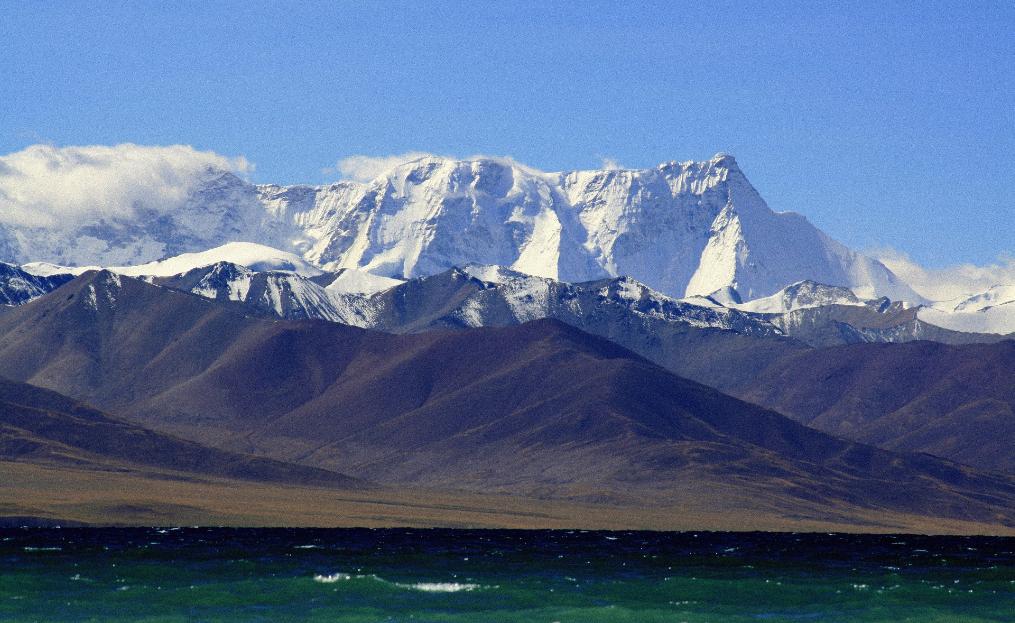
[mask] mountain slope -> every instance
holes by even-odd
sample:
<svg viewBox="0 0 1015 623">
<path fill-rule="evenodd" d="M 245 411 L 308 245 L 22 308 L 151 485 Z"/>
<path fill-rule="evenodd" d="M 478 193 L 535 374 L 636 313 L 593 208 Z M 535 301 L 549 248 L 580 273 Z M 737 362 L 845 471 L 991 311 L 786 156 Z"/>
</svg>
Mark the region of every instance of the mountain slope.
<svg viewBox="0 0 1015 623">
<path fill-rule="evenodd" d="M 396 333 L 489 326 L 506 326 L 543 318 L 553 318 L 614 341 L 681 375 L 726 391 L 739 388 L 772 361 L 805 348 L 869 342 L 904 342 L 926 339 L 953 344 L 998 342 L 1003 336 L 955 332 L 927 324 L 917 317 L 918 308 L 881 299 L 863 301 L 847 290 L 808 282 L 793 285 L 768 298 L 744 303 L 734 302 L 735 292 L 675 301 L 628 277 L 574 284 L 524 274 L 499 267 L 475 266 L 411 280 L 370 296 L 337 292 L 319 285 L 328 275 L 310 279 L 287 273 L 254 273 L 226 263 L 172 277 L 155 278 L 153 282 L 211 298 L 241 301 L 254 313 L 292 319 L 317 318 Z M 717 297 L 726 299 L 728 307 L 717 303 Z"/>
<path fill-rule="evenodd" d="M 485 326 L 506 326 L 549 317 L 617 342 L 685 377 L 717 384 L 728 376 L 738 378 L 776 355 L 804 347 L 801 343 L 783 338 L 779 329 L 762 317 L 716 306 L 706 307 L 674 300 L 628 278 L 573 284 L 523 274 L 497 267 L 472 267 L 414 279 L 372 295 L 355 295 L 320 287 L 318 281 L 283 273 L 256 273 L 225 263 L 175 276 L 151 280 L 155 283 L 221 301 L 239 301 L 253 314 L 291 319 L 320 319 L 395 333 L 410 333 L 438 329 L 462 329 Z"/>
<path fill-rule="evenodd" d="M 142 471 L 146 469 L 169 470 L 200 478 L 219 477 L 266 482 L 352 487 L 361 486 L 361 482 L 332 472 L 214 449 L 148 430 L 108 416 L 55 392 L 26 384 L 0 379 L 0 460 L 85 467 L 107 471 Z"/>
<path fill-rule="evenodd" d="M 325 322 L 264 320 L 241 315 L 234 307 L 102 272 L 86 274 L 59 291 L 0 316 L 0 372 L 91 400 L 124 417 L 224 447 L 335 470 L 387 484 L 506 493 L 645 506 L 681 499 L 708 499 L 740 509 L 819 517 L 847 517 L 875 509 L 1011 523 L 1015 484 L 1008 479 L 984 475 L 928 457 L 897 455 L 837 440 L 772 413 L 675 376 L 620 347 L 549 319 L 498 329 L 390 335 Z"/>
<path fill-rule="evenodd" d="M 456 329 L 489 326 L 507 326 L 550 317 L 620 344 L 679 375 L 714 386 L 733 384 L 756 368 L 785 353 L 805 348 L 803 344 L 783 336 L 777 327 L 759 317 L 734 310 L 690 304 L 667 297 L 629 278 L 572 284 L 515 273 L 494 267 L 471 267 L 465 271 L 455 269 L 438 275 L 416 279 L 371 297 L 364 314 L 370 321 L 364 326 L 399 333 L 449 328 Z"/>
<path fill-rule="evenodd" d="M 802 422 L 835 435 L 898 450 L 928 452 L 982 468 L 1015 473 L 1015 454 L 1012 450 L 1011 435 L 1015 428 L 1015 341 L 1009 340 L 997 343 L 954 346 L 930 342 L 898 344 L 860 344 L 800 352 L 777 361 L 741 387 L 738 396 L 779 411 Z"/>
</svg>

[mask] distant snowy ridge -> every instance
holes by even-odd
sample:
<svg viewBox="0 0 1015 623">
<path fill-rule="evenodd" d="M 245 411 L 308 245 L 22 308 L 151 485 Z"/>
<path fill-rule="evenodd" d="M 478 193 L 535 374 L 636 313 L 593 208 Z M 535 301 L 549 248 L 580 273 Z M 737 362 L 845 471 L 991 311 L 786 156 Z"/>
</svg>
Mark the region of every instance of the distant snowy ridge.
<svg viewBox="0 0 1015 623">
<path fill-rule="evenodd" d="M 42 275 L 36 275 L 17 266 L 0 262 L 0 306 L 14 306 L 24 304 L 49 292 L 72 279 L 72 275 L 66 274 Z"/>
<path fill-rule="evenodd" d="M 796 310 L 835 304 L 860 306 L 865 303 L 849 288 L 824 285 L 808 280 L 793 284 L 772 295 L 740 303 L 727 302 L 728 306 L 759 313 L 785 313 Z"/>
<path fill-rule="evenodd" d="M 184 273 L 190 270 L 225 262 L 245 267 L 255 272 L 272 271 L 291 272 L 305 276 L 320 275 L 323 271 L 311 265 L 295 254 L 283 251 L 259 244 L 246 242 L 231 242 L 206 251 L 183 254 L 162 260 L 140 265 L 130 266 L 109 267 L 108 270 L 128 276 L 170 276 Z"/>
<path fill-rule="evenodd" d="M 231 243 L 204 252 L 187 254 L 144 265 L 108 268 L 111 273 L 133 276 L 212 299 L 238 302 L 260 312 L 288 319 L 316 318 L 368 328 L 383 328 L 404 304 L 403 297 L 428 297 L 430 307 L 445 309 L 443 322 L 472 327 L 508 324 L 550 317 L 577 324 L 588 322 L 588 315 L 621 313 L 702 328 L 720 329 L 752 334 L 781 334 L 827 340 L 899 341 L 908 339 L 949 339 L 938 334 L 934 337 L 919 323 L 956 332 L 1004 335 L 1015 333 L 1015 288 L 998 286 L 976 296 L 914 308 L 909 302 L 862 298 L 849 288 L 806 281 L 794 283 L 769 296 L 744 301 L 737 290 L 729 285 L 710 294 L 673 298 L 628 276 L 572 283 L 526 273 L 501 266 L 475 264 L 408 281 L 376 275 L 360 269 L 345 268 L 329 273 L 313 266 L 294 254 L 252 243 Z M 0 301 L 11 306 L 27 302 L 57 287 L 86 269 L 68 269 L 51 264 L 35 263 L 21 268 L 0 264 Z M 422 287 L 433 278 L 462 279 L 481 285 L 463 299 L 454 287 Z M 845 338 L 814 331 L 829 324 L 856 324 Z"/>
<path fill-rule="evenodd" d="M 931 324 L 956 331 L 1004 334 L 1015 334 L 1015 285 L 996 285 L 981 293 L 957 301 L 941 302 L 919 310 L 918 314 L 919 318 Z"/>
<path fill-rule="evenodd" d="M 402 330 L 422 318 L 401 315 L 406 312 L 406 299 L 416 299 L 422 308 L 444 310 L 428 321 L 463 327 L 498 326 L 545 318 L 555 318 L 574 323 L 577 319 L 615 311 L 701 328 L 732 330 L 754 334 L 780 334 L 779 329 L 772 324 L 735 310 L 707 308 L 674 300 L 628 278 L 573 284 L 524 274 L 499 267 L 471 267 L 467 270 L 455 269 L 403 283 L 372 293 L 347 292 L 334 284 L 322 285 L 329 277 L 314 279 L 295 274 L 269 271 L 259 273 L 225 262 L 176 276 L 148 278 L 152 283 L 190 292 L 206 298 L 240 302 L 255 310 L 288 319 L 314 318 L 380 330 Z M 459 301 L 443 299 L 449 292 L 458 292 Z"/>
<path fill-rule="evenodd" d="M 721 154 L 704 162 L 670 162 L 651 169 L 542 172 L 503 158 L 460 160 L 429 156 L 395 166 L 368 183 L 346 181 L 324 186 L 254 186 L 232 173 L 210 169 L 199 173 L 185 198 L 175 197 L 172 211 L 142 204 L 114 216 L 82 216 L 45 224 L 9 222 L 0 213 L 0 255 L 22 262 L 126 267 L 243 241 L 279 248 L 322 270 L 354 269 L 380 278 L 409 279 L 472 264 L 495 265 L 571 283 L 628 276 L 669 297 L 707 295 L 730 286 L 746 300 L 768 296 L 793 283 L 806 280 L 854 289 L 869 298 L 882 296 L 919 303 L 924 301 L 878 261 L 856 253 L 831 239 L 798 214 L 772 212 L 730 155 Z"/>
<path fill-rule="evenodd" d="M 986 311 L 986 310 L 1015 302 L 1015 284 L 1009 284 L 1005 285 L 996 285 L 983 292 L 964 299 L 954 306 L 950 311 L 959 312 L 965 312 Z M 934 305 L 935 309 L 941 306 Z"/>
<path fill-rule="evenodd" d="M 127 276 L 165 277 L 182 274 L 194 269 L 211 266 L 218 263 L 224 262 L 244 267 L 256 272 L 265 271 L 278 271 L 291 272 L 306 276 L 322 275 L 322 270 L 308 263 L 295 254 L 256 243 L 244 242 L 232 242 L 200 252 L 186 253 L 164 259 L 137 265 L 68 267 L 46 262 L 30 262 L 21 267 L 28 272 L 41 276 L 60 274 L 80 274 L 89 270 L 103 269 Z"/>
</svg>

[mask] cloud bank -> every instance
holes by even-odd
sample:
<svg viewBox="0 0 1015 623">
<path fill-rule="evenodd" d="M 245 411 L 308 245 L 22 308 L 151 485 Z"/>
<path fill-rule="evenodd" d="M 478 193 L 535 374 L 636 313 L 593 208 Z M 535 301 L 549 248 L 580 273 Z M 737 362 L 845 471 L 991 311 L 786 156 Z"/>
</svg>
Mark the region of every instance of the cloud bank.
<svg viewBox="0 0 1015 623">
<path fill-rule="evenodd" d="M 179 207 L 210 169 L 232 171 L 243 175 L 253 169 L 244 157 L 232 158 L 184 145 L 148 146 L 122 144 L 113 146 L 77 146 L 61 147 L 37 145 L 0 157 L 0 223 L 17 226 L 38 227 L 54 227 L 66 222 L 79 223 L 83 220 L 102 218 L 129 218 L 136 215 L 139 207 L 168 213 Z"/>
<path fill-rule="evenodd" d="M 869 254 L 883 263 L 898 276 L 920 294 L 929 299 L 941 301 L 978 294 L 995 285 L 1004 284 L 1015 284 L 1015 256 L 1002 256 L 994 263 L 982 266 L 967 263 L 936 269 L 925 268 L 914 261 L 905 253 L 889 248 L 874 251 Z"/>
</svg>

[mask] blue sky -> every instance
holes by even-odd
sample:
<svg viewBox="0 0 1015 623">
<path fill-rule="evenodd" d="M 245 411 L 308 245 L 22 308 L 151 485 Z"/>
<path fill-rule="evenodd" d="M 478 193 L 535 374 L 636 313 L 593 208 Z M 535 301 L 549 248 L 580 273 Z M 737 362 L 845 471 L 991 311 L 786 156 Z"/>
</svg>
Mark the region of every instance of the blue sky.
<svg viewBox="0 0 1015 623">
<path fill-rule="evenodd" d="M 35 144 L 185 144 L 252 161 L 254 181 L 321 182 L 335 177 L 321 171 L 344 157 L 422 151 L 459 156 L 503 154 L 544 170 L 594 167 L 607 158 L 630 168 L 731 152 L 774 209 L 799 211 L 833 236 L 857 248 L 893 247 L 930 266 L 990 262 L 1015 250 L 1015 177 L 1011 170 L 1015 135 L 1015 4 L 853 2 L 843 9 L 819 8 L 817 3 L 358 3 L 8 3 L 0 4 L 0 154 Z"/>
</svg>

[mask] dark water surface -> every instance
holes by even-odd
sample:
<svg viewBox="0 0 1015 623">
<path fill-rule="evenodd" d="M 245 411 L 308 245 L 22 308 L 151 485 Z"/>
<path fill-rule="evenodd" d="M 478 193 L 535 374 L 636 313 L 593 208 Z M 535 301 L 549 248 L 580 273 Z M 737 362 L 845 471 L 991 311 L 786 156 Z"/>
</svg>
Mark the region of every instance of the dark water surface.
<svg viewBox="0 0 1015 623">
<path fill-rule="evenodd" d="M 874 621 L 1014 621 L 1015 615 L 1015 539 L 982 537 L 874 536 L 755 533 L 678 533 L 543 531 L 199 529 L 0 529 L 0 621 L 303 621 L 360 622 L 398 621 L 525 622 Z"/>
</svg>

